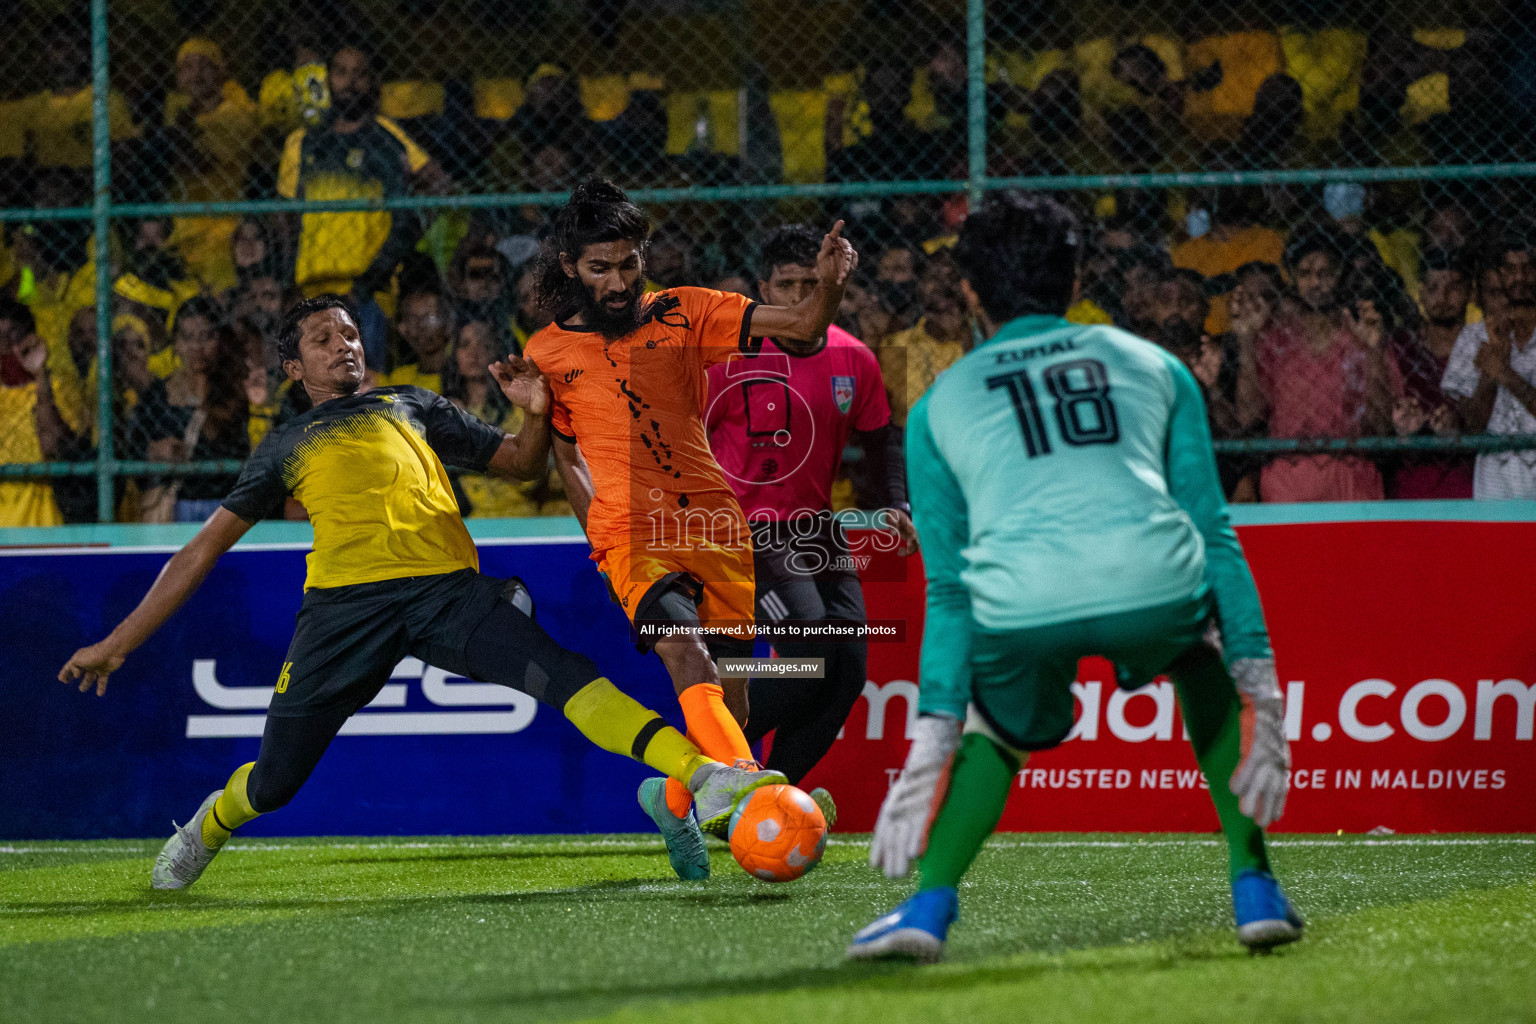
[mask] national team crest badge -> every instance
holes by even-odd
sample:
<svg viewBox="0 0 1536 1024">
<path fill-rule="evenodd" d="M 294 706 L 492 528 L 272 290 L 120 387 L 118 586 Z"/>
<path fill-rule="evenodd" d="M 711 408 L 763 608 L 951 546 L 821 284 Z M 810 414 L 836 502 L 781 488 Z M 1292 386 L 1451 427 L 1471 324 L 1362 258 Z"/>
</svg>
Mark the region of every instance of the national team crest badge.
<svg viewBox="0 0 1536 1024">
<path fill-rule="evenodd" d="M 841 414 L 848 414 L 855 396 L 855 386 L 856 382 L 854 376 L 842 376 L 834 375 L 831 379 L 834 399 Z"/>
</svg>

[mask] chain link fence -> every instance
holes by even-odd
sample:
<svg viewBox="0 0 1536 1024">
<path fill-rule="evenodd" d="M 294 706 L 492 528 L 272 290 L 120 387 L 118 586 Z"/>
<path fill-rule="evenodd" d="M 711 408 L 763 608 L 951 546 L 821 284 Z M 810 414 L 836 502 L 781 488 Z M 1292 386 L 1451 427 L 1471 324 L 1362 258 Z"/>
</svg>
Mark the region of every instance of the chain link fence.
<svg viewBox="0 0 1536 1024">
<path fill-rule="evenodd" d="M 1206 392 L 1226 485 L 1235 501 L 1472 496 L 1536 495 L 1536 343 L 1536 232 L 1530 229 L 1536 156 L 1536 21 L 1516 0 L 1350 4 L 1329 0 L 1074 4 L 1061 0 L 402 0 L 15 2 L 9 5 L 12 43 L 0 56 L 0 348 L 0 525 L 204 517 L 265 433 L 300 408 L 276 359 L 274 326 L 300 296 L 336 291 L 359 300 L 370 366 L 380 382 L 432 386 L 487 420 L 512 423 L 480 368 L 542 326 L 527 272 L 553 209 L 578 179 L 600 173 L 622 183 L 659 223 L 646 270 L 653 285 L 756 289 L 758 239 L 776 224 L 845 218 L 865 258 L 839 321 L 879 353 L 896 418 L 969 343 L 971 331 L 948 249 L 969 206 L 992 188 L 1050 189 L 1092 225 L 1074 321 L 1118 324 L 1163 344 L 1189 363 Z M 466 477 L 460 500 L 470 514 L 533 515 L 567 511 L 556 480 L 518 487 Z"/>
</svg>

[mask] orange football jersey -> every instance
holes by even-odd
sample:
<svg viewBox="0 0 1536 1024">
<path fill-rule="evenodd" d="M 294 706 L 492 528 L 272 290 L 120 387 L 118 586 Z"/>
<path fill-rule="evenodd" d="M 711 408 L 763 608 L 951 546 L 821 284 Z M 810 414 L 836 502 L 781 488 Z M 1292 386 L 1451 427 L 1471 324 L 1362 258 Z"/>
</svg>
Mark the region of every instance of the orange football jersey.
<svg viewBox="0 0 1536 1024">
<path fill-rule="evenodd" d="M 742 295 L 686 286 L 644 296 L 641 327 L 612 341 L 593 328 L 554 323 L 530 337 L 525 351 L 551 382 L 553 431 L 566 440 L 578 442 L 591 471 L 595 494 L 586 529 L 596 557 L 619 546 L 683 550 L 697 546 L 737 548 L 750 542 L 744 516 L 711 451 L 703 418 L 708 394 L 707 368 L 737 353 L 754 351 L 760 343 L 748 337 L 754 302 Z"/>
</svg>

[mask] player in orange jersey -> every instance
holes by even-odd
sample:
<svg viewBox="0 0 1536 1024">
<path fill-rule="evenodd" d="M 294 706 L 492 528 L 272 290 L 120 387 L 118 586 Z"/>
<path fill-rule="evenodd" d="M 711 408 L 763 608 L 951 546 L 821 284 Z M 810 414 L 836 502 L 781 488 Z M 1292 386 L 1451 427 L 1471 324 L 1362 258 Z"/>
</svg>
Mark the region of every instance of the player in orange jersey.
<svg viewBox="0 0 1536 1024">
<path fill-rule="evenodd" d="M 540 257 L 539 298 L 554 322 L 529 339 L 525 351 L 551 382 L 554 452 L 570 500 L 594 550 L 592 556 L 641 638 L 665 662 L 684 712 L 690 737 L 708 755 L 729 763 L 753 757 L 742 730 L 748 712 L 746 679 L 719 677 L 714 658 L 751 655 L 754 626 L 753 556 L 748 524 L 709 447 L 705 424 L 708 366 L 754 350 L 767 335 L 792 351 L 797 342 L 810 351 L 832 320 L 858 256 L 837 225 L 822 239 L 813 294 L 794 307 L 762 306 L 739 294 L 687 287 L 642 294 L 650 219 L 613 183 L 595 178 L 579 185 L 557 217 Z M 640 800 L 667 840 L 671 864 L 681 878 L 708 878 L 709 859 L 685 788 L 652 778 L 641 786 Z M 776 397 L 766 393 L 758 398 L 763 430 L 772 434 Z"/>
</svg>

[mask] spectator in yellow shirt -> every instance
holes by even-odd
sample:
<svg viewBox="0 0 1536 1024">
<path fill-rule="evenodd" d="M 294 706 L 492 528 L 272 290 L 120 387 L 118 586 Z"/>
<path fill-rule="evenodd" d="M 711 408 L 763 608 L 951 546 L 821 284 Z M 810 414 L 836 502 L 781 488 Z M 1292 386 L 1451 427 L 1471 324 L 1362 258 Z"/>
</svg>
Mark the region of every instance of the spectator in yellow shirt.
<svg viewBox="0 0 1536 1024">
<path fill-rule="evenodd" d="M 228 77 L 222 49 L 210 39 L 194 37 L 182 44 L 177 53 L 176 72 L 177 91 L 168 96 L 165 110 L 166 134 L 175 171 L 168 197 L 174 201 L 204 202 L 242 199 L 257 128 L 256 108 L 242 88 Z M 231 240 L 240 222 L 238 217 L 177 218 L 171 242 L 194 275 L 218 292 L 226 290 L 235 284 L 235 269 L 231 257 Z"/>
<path fill-rule="evenodd" d="M 56 404 L 54 386 L 48 365 L 48 346 L 36 333 L 31 310 L 12 299 L 0 298 L 0 463 L 38 463 L 59 459 L 71 433 Z M 0 481 L 0 527 L 61 525 L 63 518 L 48 480 L 30 481 Z"/>
<path fill-rule="evenodd" d="M 332 100 L 331 112 L 319 127 L 298 129 L 287 138 L 278 175 L 278 191 L 283 197 L 309 200 L 378 199 L 425 191 L 445 192 L 448 181 L 440 166 L 393 121 L 378 114 L 380 93 L 373 57 L 359 44 L 345 43 L 332 52 L 327 71 Z M 413 249 L 421 234 L 421 220 L 415 213 L 380 211 L 307 213 L 302 216 L 294 277 L 307 296 L 325 293 L 350 294 L 358 311 L 369 368 L 382 368 L 388 326 L 372 296 L 387 289 L 401 260 Z"/>
<path fill-rule="evenodd" d="M 959 275 L 948 253 L 929 258 L 918 281 L 918 296 L 922 314 L 914 326 L 890 335 L 881 342 L 876 352 L 889 396 L 893 423 L 904 428 L 909 409 L 926 391 L 938 376 L 962 356 L 970 344 L 970 328 L 959 286 Z"/>
<path fill-rule="evenodd" d="M 272 17 L 275 38 L 284 44 L 284 65 L 267 73 L 260 84 L 258 95 L 260 128 L 284 136 L 291 132 L 306 127 L 317 127 L 323 120 L 331 102 L 327 81 L 324 42 L 325 34 L 320 15 L 306 4 L 292 3 L 286 11 Z"/>
<path fill-rule="evenodd" d="M 92 167 L 94 143 L 89 26 L 78 13 L 63 13 L 52 19 L 44 33 L 44 56 L 50 88 L 27 98 L 14 114 L 20 119 L 34 165 L 40 168 L 61 168 L 88 169 Z M 114 179 L 120 180 L 130 175 L 131 154 L 125 144 L 141 136 L 123 96 L 115 91 L 108 96 L 109 133 L 113 146 Z"/>
</svg>

